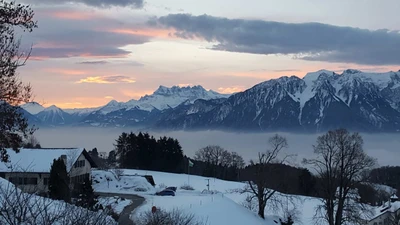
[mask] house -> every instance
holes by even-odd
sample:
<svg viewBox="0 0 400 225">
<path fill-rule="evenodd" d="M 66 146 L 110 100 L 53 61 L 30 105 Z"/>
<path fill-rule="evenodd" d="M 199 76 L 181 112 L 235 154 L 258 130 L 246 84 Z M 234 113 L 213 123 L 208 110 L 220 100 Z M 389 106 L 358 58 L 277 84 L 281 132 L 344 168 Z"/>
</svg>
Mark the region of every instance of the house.
<svg viewBox="0 0 400 225">
<path fill-rule="evenodd" d="M 390 197 L 390 200 L 386 202 L 374 212 L 374 216 L 368 221 L 367 225 L 390 225 L 394 224 L 393 221 L 396 218 L 400 218 L 400 202 L 397 196 L 395 194 Z"/>
<path fill-rule="evenodd" d="M 85 149 L 81 148 L 40 149 L 31 149 L 21 148 L 18 154 L 13 149 L 6 149 L 9 156 L 9 163 L 0 162 L 0 176 L 14 184 L 22 190 L 26 192 L 35 192 L 46 193 L 48 190 L 48 185 L 50 174 L 50 170 L 54 159 L 62 158 L 66 165 L 67 171 L 70 177 L 70 185 L 72 187 L 78 183 L 83 182 L 86 177 L 90 179 L 91 167 L 97 167 Z"/>
</svg>

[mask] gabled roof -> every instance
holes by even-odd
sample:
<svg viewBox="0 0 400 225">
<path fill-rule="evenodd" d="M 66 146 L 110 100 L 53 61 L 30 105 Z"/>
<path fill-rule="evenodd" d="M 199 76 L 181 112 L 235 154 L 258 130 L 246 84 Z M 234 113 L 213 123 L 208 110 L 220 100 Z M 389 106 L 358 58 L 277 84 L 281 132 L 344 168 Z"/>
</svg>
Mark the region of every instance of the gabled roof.
<svg viewBox="0 0 400 225">
<path fill-rule="evenodd" d="M 370 221 L 373 220 L 386 213 L 393 213 L 397 212 L 400 208 L 400 202 L 396 202 L 390 203 L 392 202 L 388 201 L 383 206 L 375 208 L 373 214 L 374 215 L 370 220 Z"/>
<path fill-rule="evenodd" d="M 78 158 L 84 150 L 83 148 L 45 149 L 29 149 L 21 148 L 18 154 L 13 149 L 6 149 L 9 156 L 9 163 L 0 162 L 0 172 L 28 172 L 45 173 L 49 173 L 52 164 L 54 159 L 59 159 L 62 155 L 66 155 L 67 159 L 67 172 L 69 172 Z"/>
</svg>

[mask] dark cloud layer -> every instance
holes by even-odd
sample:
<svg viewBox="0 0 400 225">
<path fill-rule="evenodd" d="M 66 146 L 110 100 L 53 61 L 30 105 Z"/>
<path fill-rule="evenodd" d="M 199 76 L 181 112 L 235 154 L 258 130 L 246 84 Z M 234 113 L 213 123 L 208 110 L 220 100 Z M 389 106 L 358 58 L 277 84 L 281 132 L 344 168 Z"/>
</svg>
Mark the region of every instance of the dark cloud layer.
<svg viewBox="0 0 400 225">
<path fill-rule="evenodd" d="M 45 4 L 58 5 L 68 3 L 79 3 L 84 4 L 88 6 L 102 8 L 106 8 L 118 6 L 119 7 L 127 7 L 142 8 L 144 4 L 144 0 L 24 0 L 24 2 L 34 4 Z"/>
<path fill-rule="evenodd" d="M 400 64 L 400 34 L 398 31 L 378 30 L 374 31 L 370 30 L 348 27 L 342 27 L 318 23 L 303 23 L 299 24 L 254 20 L 232 19 L 222 18 L 205 15 L 197 16 L 193 16 L 189 14 L 170 14 L 170 15 L 158 18 L 156 22 L 159 26 L 177 29 L 176 36 L 187 39 L 198 38 L 202 38 L 210 42 L 219 42 L 211 49 L 227 51 L 260 54 L 293 54 L 297 59 L 336 62 L 343 62 L 363 64 L 381 65 Z M 148 23 L 154 25 L 155 21 Z"/>
<path fill-rule="evenodd" d="M 48 18 L 49 13 L 45 12 L 39 11 L 38 18 L 40 27 L 30 34 L 22 36 L 23 48 L 28 48 L 33 44 L 32 55 L 32 59 L 81 57 L 96 58 L 90 61 L 104 60 L 103 58 L 120 58 L 128 56 L 131 52 L 123 49 L 122 48 L 128 45 L 133 45 L 142 44 L 150 41 L 151 37 L 140 35 L 114 32 L 114 29 L 124 29 L 125 27 L 136 27 L 128 25 L 122 25 L 117 21 L 113 19 L 104 17 L 97 17 L 93 19 L 75 20 L 53 17 Z M 82 13 L 80 10 L 66 10 L 74 15 Z M 60 11 L 57 7 L 56 12 Z"/>
</svg>

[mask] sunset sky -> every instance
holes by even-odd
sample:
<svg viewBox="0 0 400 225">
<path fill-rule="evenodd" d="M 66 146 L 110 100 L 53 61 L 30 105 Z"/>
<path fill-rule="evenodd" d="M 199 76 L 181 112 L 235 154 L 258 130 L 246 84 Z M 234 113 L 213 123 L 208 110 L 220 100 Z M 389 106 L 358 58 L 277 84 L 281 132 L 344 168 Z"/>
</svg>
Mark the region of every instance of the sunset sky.
<svg viewBox="0 0 400 225">
<path fill-rule="evenodd" d="M 25 0 L 16 2 L 31 4 L 39 27 L 32 33 L 22 35 L 23 48 L 33 47 L 32 56 L 27 65 L 19 70 L 22 80 L 32 84 L 36 101 L 46 106 L 55 105 L 64 108 L 80 108 L 104 105 L 111 100 L 126 101 L 151 93 L 161 85 L 198 85 L 223 93 L 230 93 L 243 90 L 263 81 L 285 75 L 304 76 L 307 72 L 327 69 L 340 72 L 348 68 L 370 71 L 396 71 L 400 69 L 400 45 L 399 0 L 341 0 L 331 1 L 309 0 L 125 0 Z"/>
</svg>

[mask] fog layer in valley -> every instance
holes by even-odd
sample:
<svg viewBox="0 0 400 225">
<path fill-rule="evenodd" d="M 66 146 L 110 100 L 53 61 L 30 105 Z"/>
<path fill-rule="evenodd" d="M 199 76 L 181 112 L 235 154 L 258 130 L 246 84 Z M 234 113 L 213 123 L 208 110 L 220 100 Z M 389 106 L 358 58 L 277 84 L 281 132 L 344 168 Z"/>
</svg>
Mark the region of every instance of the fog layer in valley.
<svg viewBox="0 0 400 225">
<path fill-rule="evenodd" d="M 256 157 L 259 151 L 266 151 L 268 138 L 274 133 L 232 133 L 215 131 L 187 132 L 180 131 L 176 132 L 160 133 L 148 132 L 157 138 L 164 135 L 176 138 L 181 144 L 186 155 L 192 157 L 196 150 L 207 145 L 219 145 L 230 151 L 235 151 L 242 155 L 246 161 Z M 89 150 L 95 147 L 101 152 L 108 152 L 113 149 L 115 141 L 122 132 L 128 132 L 132 131 L 128 129 L 112 128 L 40 128 L 35 134 L 42 146 L 48 148 L 53 147 L 57 148 L 70 147 L 82 147 Z M 389 165 L 400 165 L 400 134 L 362 134 L 364 141 L 364 148 L 370 156 L 377 158 L 380 166 Z M 289 148 L 286 152 L 290 154 L 298 154 L 292 162 L 299 165 L 301 160 L 306 157 L 312 157 L 313 151 L 312 145 L 315 144 L 318 135 L 281 133 L 288 138 Z"/>
</svg>

